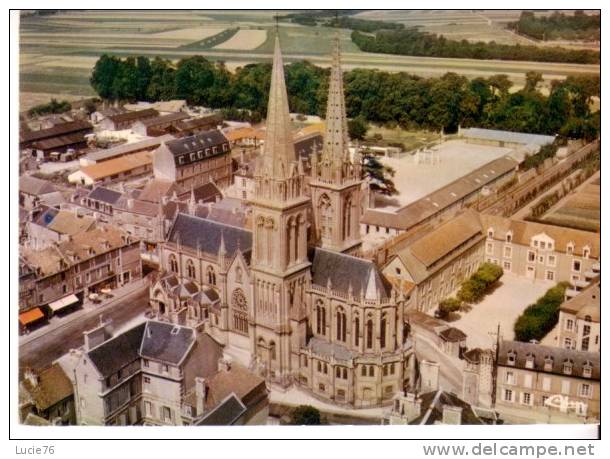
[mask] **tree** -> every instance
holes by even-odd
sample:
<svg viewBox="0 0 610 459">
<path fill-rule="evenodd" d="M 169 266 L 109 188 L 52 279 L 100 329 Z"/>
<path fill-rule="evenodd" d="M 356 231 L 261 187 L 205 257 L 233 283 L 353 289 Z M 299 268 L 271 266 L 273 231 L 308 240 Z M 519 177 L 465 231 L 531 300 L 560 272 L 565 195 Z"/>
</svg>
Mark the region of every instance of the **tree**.
<svg viewBox="0 0 610 459">
<path fill-rule="evenodd" d="M 473 276 L 485 284 L 486 288 L 488 288 L 500 279 L 503 274 L 503 269 L 498 265 L 491 263 L 483 263 L 476 272 Z"/>
<path fill-rule="evenodd" d="M 348 126 L 349 138 L 354 139 L 363 140 L 365 137 L 368 130 L 368 124 L 363 116 L 358 116 L 348 121 Z"/>
<path fill-rule="evenodd" d="M 293 410 L 291 414 L 291 425 L 321 425 L 321 418 L 319 410 L 312 406 L 308 405 L 300 405 Z"/>
<path fill-rule="evenodd" d="M 371 190 L 381 193 L 381 194 L 389 196 L 398 194 L 398 190 L 395 188 L 395 184 L 391 178 L 395 176 L 395 171 L 392 167 L 385 165 L 369 150 L 366 149 L 362 157 L 362 178 L 369 180 Z"/>
<path fill-rule="evenodd" d="M 451 297 L 452 298 L 447 298 L 443 300 L 439 304 L 439 312 L 442 318 L 447 317 L 451 313 L 460 310 L 462 303 L 459 299 Z"/>
<path fill-rule="evenodd" d="M 559 313 L 559 308 L 564 300 L 567 283 L 563 282 L 551 288 L 540 298 L 533 304 L 527 307 L 514 323 L 515 340 L 524 342 L 528 342 L 534 339 L 539 341 L 543 338 L 554 328 L 558 321 Z"/>
<path fill-rule="evenodd" d="M 472 303 L 476 302 L 481 299 L 484 293 L 486 287 L 484 283 L 480 280 L 473 277 L 462 283 L 461 287 L 457 294 L 457 298 L 462 301 L 468 303 Z"/>
<path fill-rule="evenodd" d="M 90 82 L 93 88 L 102 99 L 113 99 L 113 83 L 117 75 L 118 68 L 120 64 L 121 60 L 116 57 L 104 54 L 97 60 L 93 70 Z"/>
<path fill-rule="evenodd" d="M 541 73 L 536 71 L 528 71 L 525 76 L 525 84 L 524 91 L 529 92 L 536 91 L 538 84 L 542 82 L 543 78 Z"/>
</svg>

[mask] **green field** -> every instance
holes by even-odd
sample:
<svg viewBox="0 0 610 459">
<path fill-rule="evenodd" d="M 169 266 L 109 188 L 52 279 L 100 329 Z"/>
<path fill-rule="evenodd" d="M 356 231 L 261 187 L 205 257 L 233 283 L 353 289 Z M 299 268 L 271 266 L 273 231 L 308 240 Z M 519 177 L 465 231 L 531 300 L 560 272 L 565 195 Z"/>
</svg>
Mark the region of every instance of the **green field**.
<svg viewBox="0 0 610 459">
<path fill-rule="evenodd" d="M 224 61 L 230 69 L 253 62 L 268 62 L 271 58 L 274 32 L 276 28 L 273 11 L 182 11 L 76 11 L 47 16 L 22 16 L 20 28 L 20 82 L 22 108 L 28 108 L 30 100 L 39 99 L 31 94 L 92 95 L 89 78 L 94 63 L 101 54 L 159 56 L 175 60 L 195 54 L 203 55 L 212 60 Z M 425 58 L 363 53 L 350 41 L 350 31 L 318 27 L 311 27 L 281 22 L 279 30 L 285 61 L 290 62 L 306 59 L 318 65 L 330 65 L 331 40 L 338 32 L 341 40 L 344 68 L 368 67 L 389 71 L 403 71 L 424 76 L 440 76 L 450 70 L 471 77 L 505 73 L 519 86 L 523 83 L 525 71 L 532 70 L 541 71 L 548 80 L 555 79 L 578 73 L 599 73 L 599 66 L 457 59 Z M 424 25 L 436 33 L 443 31 L 451 38 L 457 39 L 467 34 L 472 38 L 499 40 L 508 33 L 495 23 L 513 19 L 515 12 L 488 14 L 493 20 L 471 12 L 440 12 L 404 11 L 399 13 L 390 11 L 370 11 L 358 15 L 373 19 L 381 15 L 384 19 Z M 266 40 L 249 41 L 249 30 L 253 39 L 260 39 L 261 33 L 266 33 Z M 225 48 L 231 39 L 231 50 Z M 239 28 L 236 35 L 230 31 Z"/>
</svg>

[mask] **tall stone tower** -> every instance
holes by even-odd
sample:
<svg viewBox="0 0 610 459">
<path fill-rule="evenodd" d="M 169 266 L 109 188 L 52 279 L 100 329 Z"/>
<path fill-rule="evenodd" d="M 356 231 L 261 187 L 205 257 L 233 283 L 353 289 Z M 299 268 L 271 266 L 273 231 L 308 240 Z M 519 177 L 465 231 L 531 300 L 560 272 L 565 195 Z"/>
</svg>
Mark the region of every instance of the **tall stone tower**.
<svg viewBox="0 0 610 459">
<path fill-rule="evenodd" d="M 256 166 L 254 198 L 252 202 L 254 230 L 252 265 L 254 302 L 251 321 L 254 332 L 251 336 L 257 367 L 269 380 L 285 385 L 291 384 L 291 373 L 297 369 L 298 362 L 291 355 L 291 348 L 298 348 L 305 341 L 305 291 L 309 283 L 310 275 L 307 253 L 307 237 L 311 210 L 309 197 L 305 193 L 305 177 L 302 164 L 295 156 L 282 57 L 278 37 L 276 36 L 268 106 L 266 135 L 263 151 Z"/>
<path fill-rule="evenodd" d="M 334 44 L 327 107 L 325 136 L 322 152 L 313 152 L 311 161 L 312 171 L 310 186 L 315 224 L 315 235 L 319 245 L 333 251 L 352 253 L 357 251 L 361 244 L 359 226 L 361 207 L 361 189 L 362 183 L 359 163 L 351 161 L 348 147 L 349 143 L 343 86 L 343 79 L 340 58 L 340 47 L 338 36 Z"/>
</svg>

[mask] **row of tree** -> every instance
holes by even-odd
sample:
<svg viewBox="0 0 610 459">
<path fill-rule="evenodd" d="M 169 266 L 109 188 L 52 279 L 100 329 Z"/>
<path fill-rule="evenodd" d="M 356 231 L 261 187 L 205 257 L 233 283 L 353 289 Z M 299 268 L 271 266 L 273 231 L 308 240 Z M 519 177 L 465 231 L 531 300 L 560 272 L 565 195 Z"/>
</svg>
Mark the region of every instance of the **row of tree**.
<svg viewBox="0 0 610 459">
<path fill-rule="evenodd" d="M 532 12 L 527 12 L 523 11 L 518 21 L 509 23 L 508 27 L 524 35 L 540 40 L 554 40 L 558 39 L 573 40 L 592 40 L 599 41 L 601 34 L 601 14 L 595 14 L 588 15 L 581 11 L 577 11 L 572 15 L 556 12 L 548 16 L 537 16 Z"/>
<path fill-rule="evenodd" d="M 470 42 L 466 40 L 457 41 L 448 39 L 443 36 L 422 32 L 413 27 L 408 29 L 386 30 L 380 30 L 373 34 L 360 32 L 356 30 L 351 33 L 351 38 L 361 51 L 380 53 L 415 56 L 480 59 L 518 60 L 548 62 L 591 64 L 596 64 L 600 62 L 600 53 L 592 50 L 577 50 L 558 47 L 544 47 L 500 44 L 493 41 L 489 42 Z"/>
<path fill-rule="evenodd" d="M 392 124 L 407 128 L 455 131 L 459 125 L 501 129 L 513 131 L 564 135 L 578 138 L 596 136 L 599 128 L 599 112 L 592 114 L 590 109 L 592 98 L 600 95 L 600 80 L 598 75 L 571 76 L 562 81 L 553 81 L 548 96 L 540 91 L 541 74 L 534 72 L 527 73 L 524 89 L 510 93 L 512 83 L 505 74 L 470 80 L 451 72 L 437 78 L 424 78 L 402 72 L 393 73 L 371 69 L 355 69 L 344 74 L 344 82 L 348 116 L 380 124 Z M 263 119 L 266 113 L 271 69 L 270 64 L 249 64 L 231 73 L 222 62 L 214 63 L 201 56 L 187 57 L 176 63 L 160 58 L 149 59 L 143 56 L 122 58 L 103 54 L 96 63 L 91 78 L 92 87 L 102 99 L 128 101 L 138 100 L 151 101 L 185 99 L 191 104 L 221 109 L 239 110 L 244 120 L 248 116 L 255 120 Z M 285 66 L 290 111 L 313 115 L 325 115 L 329 71 L 304 60 Z"/>
</svg>

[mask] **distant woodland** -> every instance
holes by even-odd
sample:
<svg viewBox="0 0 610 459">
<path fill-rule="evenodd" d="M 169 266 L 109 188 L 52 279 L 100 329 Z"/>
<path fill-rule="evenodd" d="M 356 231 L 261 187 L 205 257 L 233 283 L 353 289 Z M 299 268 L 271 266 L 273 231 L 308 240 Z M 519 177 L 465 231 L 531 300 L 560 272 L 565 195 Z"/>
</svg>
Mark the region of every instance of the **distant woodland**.
<svg viewBox="0 0 610 459">
<path fill-rule="evenodd" d="M 600 112 L 591 113 L 591 99 L 600 94 L 600 78 L 596 75 L 571 76 L 562 81 L 553 81 L 548 96 L 540 91 L 541 75 L 535 71 L 527 73 L 525 87 L 518 91 L 511 92 L 512 83 L 506 75 L 494 75 L 487 78 L 469 79 L 454 73 L 447 73 L 441 77 L 425 78 L 401 72 L 393 73 L 371 69 L 355 69 L 344 74 L 347 111 L 348 117 L 388 125 L 398 125 L 404 128 L 455 131 L 458 126 L 474 126 L 515 131 L 554 134 L 575 138 L 593 138 L 599 133 Z M 250 64 L 231 72 L 221 63 L 214 63 L 201 56 L 184 58 L 175 64 L 168 60 L 157 58 L 151 60 L 144 56 L 123 58 L 103 54 L 96 63 L 91 78 L 91 85 L 101 99 L 128 101 L 157 101 L 177 98 L 186 99 L 189 103 L 223 110 L 230 118 L 260 121 L 265 117 L 271 73 L 271 64 Z M 302 60 L 285 67 L 291 112 L 325 116 L 329 71 Z"/>
<path fill-rule="evenodd" d="M 535 16 L 533 12 L 523 12 L 518 21 L 509 24 L 509 28 L 513 29 L 518 33 L 539 40 L 570 40 L 599 41 L 601 34 L 601 18 L 600 14 L 587 15 L 582 11 L 576 11 L 574 15 L 567 15 L 560 12 L 556 12 L 549 16 Z"/>
</svg>

